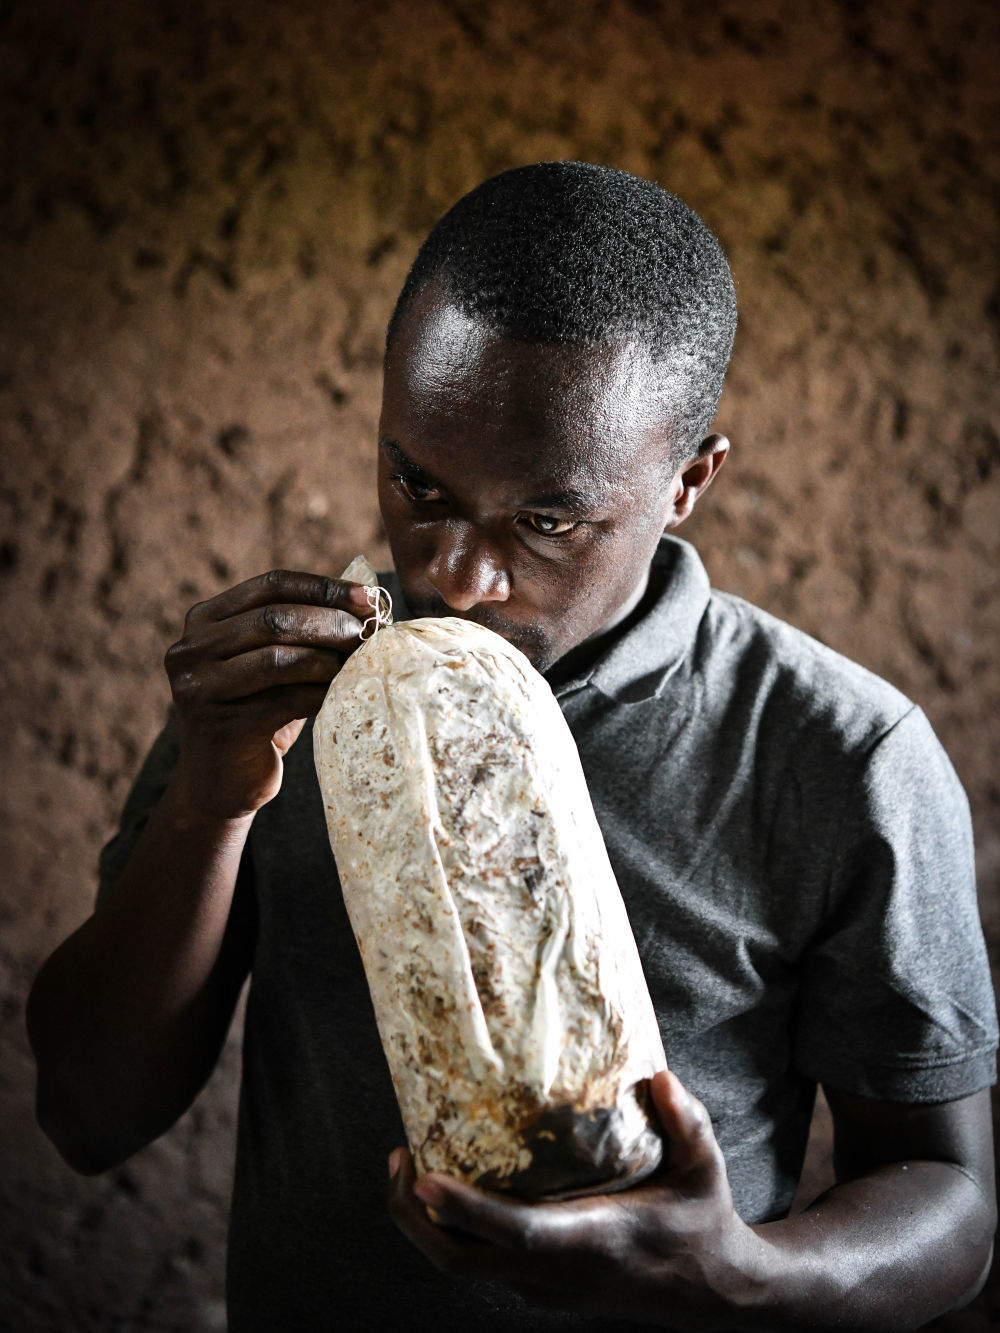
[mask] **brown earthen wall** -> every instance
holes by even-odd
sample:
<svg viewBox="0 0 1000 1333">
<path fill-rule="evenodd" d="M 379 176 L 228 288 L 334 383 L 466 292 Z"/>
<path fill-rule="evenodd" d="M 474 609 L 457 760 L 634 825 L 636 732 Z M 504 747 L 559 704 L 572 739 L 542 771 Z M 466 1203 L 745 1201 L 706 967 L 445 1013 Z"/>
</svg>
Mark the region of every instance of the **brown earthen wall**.
<svg viewBox="0 0 1000 1333">
<path fill-rule="evenodd" d="M 359 549 L 386 560 L 371 480 L 383 324 L 422 233 L 459 193 L 498 169 L 542 158 L 581 157 L 650 175 L 684 196 L 721 235 L 738 279 L 742 325 L 719 421 L 737 445 L 730 465 L 689 530 L 718 585 L 742 593 L 890 678 L 928 711 L 970 792 L 979 840 L 984 915 L 994 948 L 1000 943 L 1000 799 L 995 770 L 1000 674 L 997 657 L 1000 446 L 997 433 L 999 37 L 994 5 L 968 0 L 910 0 L 906 3 L 494 0 L 135 4 L 125 0 L 18 0 L 0 6 L 0 91 L 5 134 L 0 251 L 0 589 L 3 598 L 4 880 L 0 910 L 0 1324 L 20 1330 L 211 1330 L 223 1327 L 221 1274 L 238 1068 L 235 1037 L 207 1090 L 172 1133 L 119 1170 L 93 1181 L 73 1176 L 35 1129 L 22 1003 L 37 964 L 90 910 L 96 857 L 167 701 L 160 660 L 191 602 L 275 563 L 334 573 Z M 997 1291 L 948 1325 L 967 1330 L 995 1327 Z"/>
</svg>

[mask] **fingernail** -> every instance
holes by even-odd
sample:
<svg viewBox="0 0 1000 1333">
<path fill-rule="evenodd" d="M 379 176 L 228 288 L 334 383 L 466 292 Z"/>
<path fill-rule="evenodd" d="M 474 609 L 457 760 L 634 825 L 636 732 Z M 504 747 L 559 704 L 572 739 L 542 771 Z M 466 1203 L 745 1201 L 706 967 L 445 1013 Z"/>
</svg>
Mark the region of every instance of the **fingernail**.
<svg viewBox="0 0 1000 1333">
<path fill-rule="evenodd" d="M 369 608 L 370 604 L 367 590 L 364 585 L 351 585 L 348 596 L 348 600 L 360 607 Z"/>
<path fill-rule="evenodd" d="M 429 1207 L 440 1208 L 446 1203 L 446 1194 L 440 1185 L 433 1181 L 422 1179 L 415 1184 L 414 1192 L 421 1201 Z"/>
<path fill-rule="evenodd" d="M 401 1164 L 401 1153 L 399 1149 L 395 1149 L 390 1154 L 388 1160 L 389 1179 L 394 1181 L 399 1172 Z"/>
</svg>

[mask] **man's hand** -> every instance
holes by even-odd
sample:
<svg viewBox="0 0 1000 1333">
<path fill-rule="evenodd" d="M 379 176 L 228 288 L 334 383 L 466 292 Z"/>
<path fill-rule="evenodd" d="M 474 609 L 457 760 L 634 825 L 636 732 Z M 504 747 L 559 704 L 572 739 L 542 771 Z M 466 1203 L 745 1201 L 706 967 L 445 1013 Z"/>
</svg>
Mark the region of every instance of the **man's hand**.
<svg viewBox="0 0 1000 1333">
<path fill-rule="evenodd" d="M 734 1212 L 722 1157 L 703 1106 L 688 1096 L 674 1075 L 655 1077 L 651 1090 L 668 1145 L 667 1166 L 653 1178 L 629 1192 L 558 1203 L 527 1204 L 475 1189 L 435 1172 L 415 1181 L 410 1155 L 399 1148 L 390 1157 L 390 1209 L 397 1224 L 439 1269 L 451 1275 L 499 1280 L 537 1305 L 682 1329 L 912 1330 L 971 1299 L 981 1287 L 989 1268 L 996 1219 L 989 1089 L 945 1104 L 910 1105 L 868 1100 L 827 1089 L 835 1126 L 838 1183 L 797 1216 L 748 1228 Z"/>
<path fill-rule="evenodd" d="M 734 1211 L 722 1155 L 703 1105 L 688 1094 L 674 1074 L 663 1072 L 652 1080 L 652 1097 L 667 1140 L 667 1165 L 654 1177 L 630 1191 L 555 1203 L 525 1203 L 462 1184 L 436 1172 L 415 1180 L 412 1158 L 401 1148 L 390 1157 L 390 1211 L 399 1228 L 440 1270 L 455 1276 L 498 1280 L 534 1304 L 589 1315 L 634 1319 L 666 1326 L 719 1328 L 728 1322 L 728 1311 L 755 1300 L 754 1270 L 761 1243 Z"/>
<path fill-rule="evenodd" d="M 281 784 L 283 756 L 300 733 L 306 719 L 320 708 L 327 688 L 348 653 L 356 647 L 369 604 L 363 586 L 316 575 L 278 570 L 260 575 L 193 607 L 187 616 L 182 638 L 167 651 L 165 663 L 173 694 L 180 739 L 180 761 L 175 782 L 195 808 L 231 818 L 250 815 L 274 797 Z"/>
</svg>

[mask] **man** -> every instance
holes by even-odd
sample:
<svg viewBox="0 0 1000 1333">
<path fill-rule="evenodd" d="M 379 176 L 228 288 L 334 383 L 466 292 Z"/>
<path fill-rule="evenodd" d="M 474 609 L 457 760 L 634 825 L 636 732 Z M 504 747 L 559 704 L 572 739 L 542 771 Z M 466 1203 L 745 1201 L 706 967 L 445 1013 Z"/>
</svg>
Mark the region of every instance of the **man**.
<svg viewBox="0 0 1000 1333">
<path fill-rule="evenodd" d="M 504 634 L 547 674 L 575 736 L 650 983 L 672 1072 L 653 1084 L 669 1165 L 628 1193 L 559 1203 L 520 1204 L 432 1175 L 416 1181 L 408 1152 L 392 1151 L 388 1209 L 378 1175 L 402 1131 L 328 848 L 305 725 L 358 634 L 368 604 L 359 588 L 319 575 L 272 571 L 195 607 L 167 659 L 175 712 L 129 799 L 119 837 L 105 852 L 99 909 L 50 959 L 37 981 L 28 1016 L 39 1065 L 39 1118 L 69 1161 L 83 1170 L 105 1170 L 164 1131 L 190 1103 L 213 1067 L 245 975 L 251 974 L 229 1262 L 231 1330 L 412 1328 L 504 1330 L 655 1325 L 683 1328 L 911 1328 L 972 1297 L 986 1276 L 995 1221 L 988 1094 L 997 1032 L 973 888 L 967 809 L 953 773 L 918 710 L 888 685 L 738 599 L 712 594 L 694 550 L 663 532 L 685 519 L 726 458 L 728 441 L 709 434 L 736 325 L 731 276 L 714 236 L 676 198 L 623 172 L 560 162 L 504 173 L 465 197 L 435 228 L 414 265 L 388 330 L 378 492 L 396 569 L 387 582 L 404 614 L 458 613 Z M 800 1217 L 788 1218 L 817 1082 L 824 1084 L 835 1121 L 838 1185 Z"/>
</svg>

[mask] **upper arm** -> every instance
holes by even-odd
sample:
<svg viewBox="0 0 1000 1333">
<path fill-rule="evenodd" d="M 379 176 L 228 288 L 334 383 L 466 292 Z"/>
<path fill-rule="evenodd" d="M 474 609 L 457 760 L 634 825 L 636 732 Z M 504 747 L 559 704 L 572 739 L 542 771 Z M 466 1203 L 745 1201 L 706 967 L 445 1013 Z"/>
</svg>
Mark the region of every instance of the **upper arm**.
<svg viewBox="0 0 1000 1333">
<path fill-rule="evenodd" d="M 825 1087 L 834 1127 L 834 1162 L 838 1182 L 857 1177 L 884 1165 L 916 1160 L 938 1161 L 956 1166 L 978 1185 L 991 1209 L 995 1209 L 995 1192 L 991 1102 L 989 1088 L 956 1100 L 930 1104 L 909 1104 L 869 1099 Z"/>
<path fill-rule="evenodd" d="M 923 715 L 911 708 L 865 755 L 863 765 L 842 789 L 836 848 L 828 869 L 825 899 L 814 930 L 800 958 L 795 1038 L 796 1066 L 817 1082 L 887 1103 L 947 1103 L 964 1097 L 993 1081 L 997 1040 L 996 1009 L 978 908 L 972 833 L 967 802 L 956 775 Z"/>
</svg>

